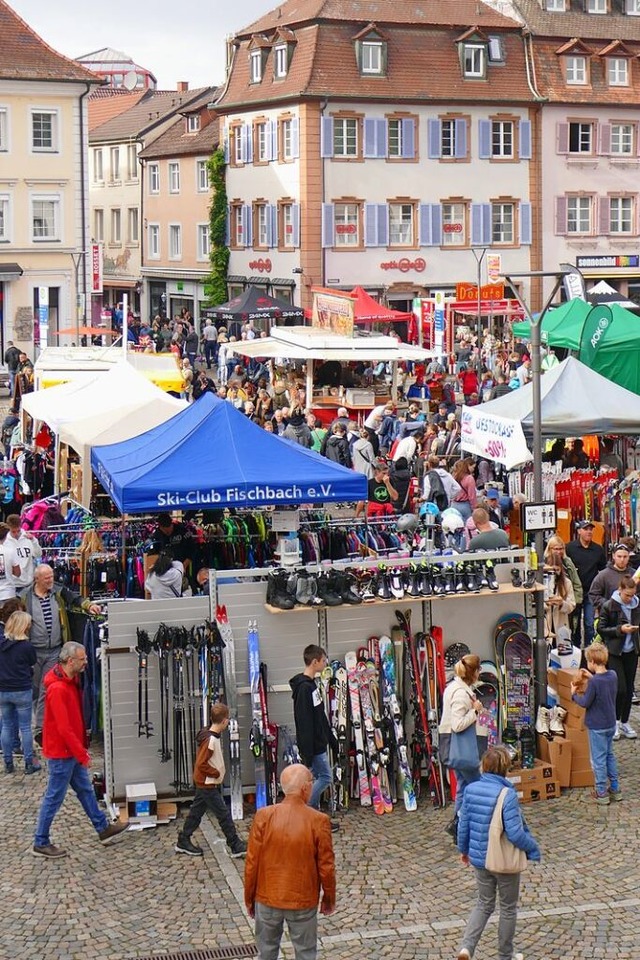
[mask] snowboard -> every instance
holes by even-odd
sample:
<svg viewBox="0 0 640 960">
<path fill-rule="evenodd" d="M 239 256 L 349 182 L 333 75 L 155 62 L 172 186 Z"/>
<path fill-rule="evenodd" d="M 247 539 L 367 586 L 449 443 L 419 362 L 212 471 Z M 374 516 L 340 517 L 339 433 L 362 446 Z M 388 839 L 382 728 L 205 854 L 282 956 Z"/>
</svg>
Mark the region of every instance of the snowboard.
<svg viewBox="0 0 640 960">
<path fill-rule="evenodd" d="M 378 643 L 382 670 L 382 695 L 384 712 L 388 717 L 392 725 L 399 778 L 406 810 L 414 812 L 417 808 L 417 801 L 408 756 L 407 745 L 397 684 L 395 654 L 392 641 L 387 637 L 381 637 Z"/>
<path fill-rule="evenodd" d="M 501 710 L 503 730 L 507 723 L 514 724 L 519 733 L 522 724 L 532 724 L 532 699 L 533 689 L 532 672 L 534 651 L 532 638 L 523 629 L 511 628 L 504 623 L 496 634 L 496 661 L 499 667 Z"/>
</svg>

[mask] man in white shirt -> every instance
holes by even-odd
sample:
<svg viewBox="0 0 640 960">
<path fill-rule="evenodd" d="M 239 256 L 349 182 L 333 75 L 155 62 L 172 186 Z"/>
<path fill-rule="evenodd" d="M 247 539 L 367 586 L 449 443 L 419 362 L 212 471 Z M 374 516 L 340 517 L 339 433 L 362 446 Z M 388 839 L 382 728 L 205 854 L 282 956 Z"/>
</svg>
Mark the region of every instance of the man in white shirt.
<svg viewBox="0 0 640 960">
<path fill-rule="evenodd" d="M 211 369 L 212 365 L 216 358 L 216 351 L 218 336 L 218 331 L 214 324 L 211 320 L 208 320 L 202 331 L 202 335 L 204 346 L 205 361 L 208 369 Z"/>
<path fill-rule="evenodd" d="M 4 523 L 0 523 L 0 605 L 7 600 L 16 596 L 16 587 L 17 583 L 16 578 L 20 573 L 20 568 L 12 541 L 9 535 L 9 526 Z"/>
<path fill-rule="evenodd" d="M 424 438 L 424 429 L 420 428 L 413 433 L 401 439 L 396 447 L 392 458 L 394 462 L 398 460 L 402 457 L 406 458 L 407 462 L 410 464 L 421 449 L 421 445 Z"/>
<path fill-rule="evenodd" d="M 33 583 L 35 568 L 42 555 L 42 548 L 32 533 L 22 530 L 20 516 L 13 514 L 7 517 L 7 523 L 9 527 L 9 536 L 7 541 L 15 553 L 16 563 L 19 568 L 19 573 L 14 574 L 14 584 L 16 588 L 22 589 L 28 587 Z"/>
</svg>

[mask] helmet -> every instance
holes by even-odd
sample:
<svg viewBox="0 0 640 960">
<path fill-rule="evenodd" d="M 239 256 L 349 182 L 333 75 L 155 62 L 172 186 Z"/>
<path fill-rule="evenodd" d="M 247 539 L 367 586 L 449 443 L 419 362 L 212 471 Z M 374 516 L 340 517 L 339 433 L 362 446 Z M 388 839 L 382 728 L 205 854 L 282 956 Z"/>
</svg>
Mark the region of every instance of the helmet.
<svg viewBox="0 0 640 960">
<path fill-rule="evenodd" d="M 437 505 L 433 502 L 429 501 L 421 504 L 419 512 L 421 517 L 433 518 L 439 515 L 439 511 Z"/>
<path fill-rule="evenodd" d="M 511 390 L 518 389 L 520 386 L 520 381 L 518 377 L 515 377 L 511 378 L 508 385 Z"/>
<path fill-rule="evenodd" d="M 464 528 L 464 522 L 459 512 L 454 508 L 447 508 L 442 514 L 441 522 L 443 533 L 456 533 Z"/>
<path fill-rule="evenodd" d="M 396 528 L 398 533 L 404 533 L 413 534 L 418 526 L 418 519 L 416 515 L 412 513 L 407 513 L 399 517 L 396 523 Z"/>
</svg>

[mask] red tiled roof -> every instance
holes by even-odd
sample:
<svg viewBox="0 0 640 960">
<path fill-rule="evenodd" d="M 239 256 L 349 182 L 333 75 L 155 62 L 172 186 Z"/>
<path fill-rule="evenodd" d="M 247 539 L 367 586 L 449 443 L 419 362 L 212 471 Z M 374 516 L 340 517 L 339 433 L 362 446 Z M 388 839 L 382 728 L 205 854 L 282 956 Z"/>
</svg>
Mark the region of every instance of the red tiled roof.
<svg viewBox="0 0 640 960">
<path fill-rule="evenodd" d="M 139 102 L 146 90 L 132 91 L 122 91 L 112 88 L 105 88 L 100 90 L 101 94 L 106 94 L 95 98 L 91 95 L 88 100 L 88 129 L 91 131 L 127 110 Z M 110 92 L 111 96 L 105 95 Z"/>
<path fill-rule="evenodd" d="M 36 80 L 47 81 L 72 81 L 99 84 L 103 81 L 89 70 L 72 60 L 57 52 L 38 36 L 35 32 L 4 0 L 0 0 L 0 79 Z"/>
<path fill-rule="evenodd" d="M 263 32 L 281 27 L 321 20 L 326 21 L 373 22 L 378 23 L 429 26 L 437 25 L 462 27 L 477 23 L 491 29 L 512 28 L 520 26 L 511 19 L 502 15 L 480 0 L 411 0 L 286 0 L 282 4 L 237 33 L 237 37 L 245 37 L 257 32 Z"/>
<path fill-rule="evenodd" d="M 630 85 L 625 87 L 608 85 L 606 75 L 607 67 L 606 58 L 595 55 L 589 58 L 590 64 L 590 83 L 583 85 L 568 85 L 565 80 L 562 68 L 562 56 L 557 54 L 557 39 L 548 39 L 536 38 L 533 44 L 538 91 L 551 102 L 560 103 L 582 103 L 592 105 L 606 104 L 631 105 L 640 103 L 640 62 L 634 60 L 629 64 L 630 76 Z M 635 45 L 625 44 L 629 51 L 640 56 L 640 43 Z"/>
<path fill-rule="evenodd" d="M 228 86 L 219 103 L 222 110 L 272 102 L 298 100 L 302 97 L 375 100 L 402 102 L 467 102 L 483 100 L 498 102 L 531 102 L 532 94 L 527 84 L 522 40 L 517 29 L 504 32 L 491 28 L 502 37 L 506 60 L 504 65 L 488 64 L 488 80 L 468 80 L 463 78 L 455 40 L 460 34 L 459 28 L 419 29 L 415 27 L 385 25 L 388 47 L 387 75 L 383 77 L 361 76 L 356 63 L 353 22 L 331 22 L 297 29 L 295 49 L 287 78 L 274 80 L 272 56 L 267 57 L 262 83 L 250 83 L 248 41 L 244 39 L 236 52 Z"/>
<path fill-rule="evenodd" d="M 614 5 L 614 9 L 605 15 L 589 14 L 578 8 L 577 0 L 572 0 L 570 9 L 564 12 L 551 12 L 543 9 L 538 0 L 514 0 L 517 9 L 531 32 L 536 36 L 609 40 L 613 39 L 640 40 L 640 24 L 637 16 L 629 16 Z"/>
<path fill-rule="evenodd" d="M 210 155 L 219 143 L 219 122 L 216 116 L 205 110 L 201 114 L 201 123 L 208 121 L 197 133 L 186 133 L 186 119 L 182 116 L 166 131 L 146 148 L 140 152 L 139 156 L 145 159 L 157 159 L 165 157 L 177 157 L 191 155 Z"/>
<path fill-rule="evenodd" d="M 107 120 L 90 131 L 90 141 L 93 143 L 109 141 L 113 142 L 143 135 L 157 126 L 173 115 L 186 109 L 206 94 L 213 97 L 216 88 L 197 88 L 199 89 L 180 92 L 176 91 L 161 91 L 147 90 L 137 102 L 126 110 Z"/>
</svg>

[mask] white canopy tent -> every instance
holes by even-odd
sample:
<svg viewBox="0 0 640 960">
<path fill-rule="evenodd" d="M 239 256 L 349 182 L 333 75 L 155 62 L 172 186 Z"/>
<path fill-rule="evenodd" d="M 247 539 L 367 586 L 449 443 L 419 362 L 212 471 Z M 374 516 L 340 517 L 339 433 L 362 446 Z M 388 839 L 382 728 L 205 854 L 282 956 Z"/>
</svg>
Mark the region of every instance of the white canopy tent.
<svg viewBox="0 0 640 960">
<path fill-rule="evenodd" d="M 401 342 L 394 337 L 378 335 L 349 337 L 336 335 L 324 329 L 313 327 L 273 327 L 270 337 L 229 344 L 237 355 L 258 358 L 283 358 L 300 359 L 305 362 L 307 379 L 306 394 L 310 406 L 313 393 L 313 366 L 315 360 L 348 362 L 361 361 L 391 362 L 393 371 L 392 392 L 395 398 L 397 391 L 397 362 L 403 360 L 424 361 L 436 356 L 433 352 Z"/>
<path fill-rule="evenodd" d="M 91 450 L 93 446 L 119 442 L 139 435 L 171 418 L 186 407 L 186 402 L 169 396 L 127 363 L 120 363 L 110 371 L 99 374 L 90 380 L 67 383 L 25 395 L 23 399 L 23 409 L 35 420 L 45 422 L 57 436 L 57 451 L 60 443 L 65 443 L 78 453 L 83 468 L 81 501 L 85 508 L 89 506 L 91 495 Z M 56 470 L 56 485 L 60 481 Z"/>
</svg>

